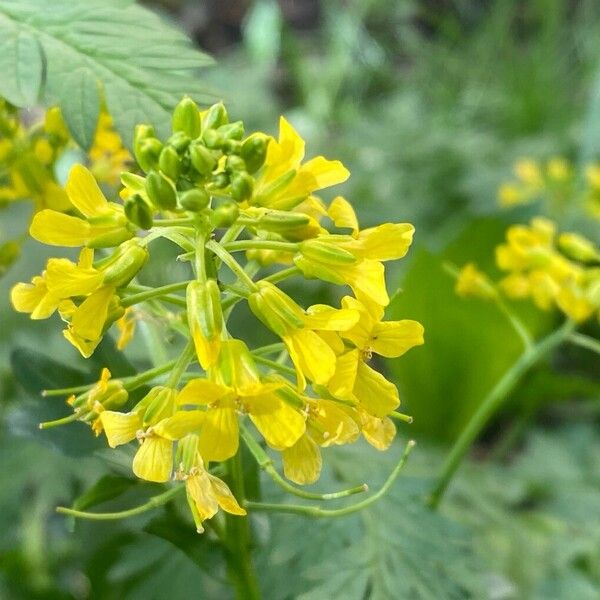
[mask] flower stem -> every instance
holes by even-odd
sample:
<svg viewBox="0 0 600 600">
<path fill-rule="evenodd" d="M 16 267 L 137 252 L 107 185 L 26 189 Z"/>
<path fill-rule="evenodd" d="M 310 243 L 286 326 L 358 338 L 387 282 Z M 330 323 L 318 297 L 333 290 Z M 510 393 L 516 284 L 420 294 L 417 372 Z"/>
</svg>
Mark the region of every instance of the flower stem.
<svg viewBox="0 0 600 600">
<path fill-rule="evenodd" d="M 266 503 L 246 501 L 245 506 L 251 510 L 300 514 L 316 518 L 335 517 L 339 517 L 348 515 L 357 512 L 366 508 L 377 501 L 386 494 L 398 476 L 405 464 L 411 451 L 415 445 L 414 441 L 410 440 L 407 444 L 401 457 L 398 463 L 381 488 L 373 495 L 361 501 L 346 507 L 338 509 L 324 509 L 318 506 L 314 506 Z"/>
<path fill-rule="evenodd" d="M 168 502 L 179 493 L 185 489 L 185 485 L 176 485 L 163 493 L 149 499 L 146 503 L 134 508 L 118 512 L 100 513 L 80 511 L 66 507 L 58 506 L 55 512 L 83 519 L 94 520 L 115 520 L 122 519 L 138 515 L 163 505 Z"/>
<path fill-rule="evenodd" d="M 234 241 L 224 244 L 226 250 L 234 252 L 237 251 L 242 251 L 250 249 L 263 249 L 294 253 L 298 251 L 299 244 L 291 242 L 284 242 L 272 240 L 240 240 L 238 241 Z"/>
<path fill-rule="evenodd" d="M 254 291 L 258 288 L 255 283 L 233 256 L 218 243 L 212 240 L 206 243 L 206 247 L 222 260 L 223 263 L 237 276 L 239 280 L 247 286 L 250 290 Z"/>
<path fill-rule="evenodd" d="M 532 337 L 522 322 L 510 309 L 499 295 L 496 295 L 495 299 L 495 303 L 498 308 L 504 315 L 521 339 L 525 348 L 526 349 L 530 349 L 533 345 Z"/>
<path fill-rule="evenodd" d="M 228 561 L 229 574 L 236 591 L 237 600 L 261 600 L 261 594 L 256 574 L 253 567 L 251 553 L 251 531 L 248 517 L 226 514 L 226 549 Z M 245 502 L 245 495 L 241 447 L 235 456 L 228 461 L 229 477 L 232 491 L 242 507 Z"/>
<path fill-rule="evenodd" d="M 513 365 L 509 368 L 484 399 L 475 413 L 467 424 L 452 448 L 443 466 L 434 488 L 429 498 L 428 503 L 432 508 L 436 508 L 440 501 L 466 453 L 494 413 L 495 413 L 528 370 L 542 358 L 566 340 L 573 330 L 574 324 L 568 320 L 565 324 L 523 352 Z"/>
<path fill-rule="evenodd" d="M 181 290 L 186 288 L 189 282 L 190 281 L 180 282 L 166 285 L 155 288 L 151 288 L 131 295 L 126 297 L 121 300 L 121 306 L 125 308 L 156 297 L 165 296 L 173 292 Z M 182 301 L 182 306 L 186 306 L 184 298 L 175 298 Z"/>
<path fill-rule="evenodd" d="M 584 334 L 578 333 L 573 333 L 569 336 L 568 341 L 574 345 L 587 349 L 600 355 L 600 341 L 593 338 Z"/>
<path fill-rule="evenodd" d="M 277 471 L 271 459 L 252 435 L 242 424 L 241 429 L 241 436 L 260 468 L 266 472 L 277 485 L 286 491 L 296 496 L 308 499 L 321 500 L 333 500 L 368 491 L 368 484 L 362 484 L 342 491 L 319 494 L 320 493 L 309 492 L 296 487 L 287 482 Z"/>
<path fill-rule="evenodd" d="M 187 344 L 176 361 L 167 381 L 166 386 L 171 388 L 175 388 L 179 382 L 184 372 L 185 372 L 194 356 L 195 350 L 193 340 L 189 340 Z"/>
</svg>

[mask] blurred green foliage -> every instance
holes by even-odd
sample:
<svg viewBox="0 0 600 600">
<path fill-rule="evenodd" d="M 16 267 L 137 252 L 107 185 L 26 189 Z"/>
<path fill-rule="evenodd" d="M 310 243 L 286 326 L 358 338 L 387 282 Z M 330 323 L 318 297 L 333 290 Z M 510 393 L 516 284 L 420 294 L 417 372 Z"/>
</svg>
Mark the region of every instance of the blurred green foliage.
<svg viewBox="0 0 600 600">
<path fill-rule="evenodd" d="M 277 112 L 286 113 L 307 139 L 311 152 L 341 158 L 354 174 L 342 191 L 353 199 L 365 224 L 404 219 L 417 225 L 417 241 L 402 270 L 389 273 L 391 286 L 401 287 L 388 311 L 389 318 L 418 318 L 426 327 L 426 344 L 397 361 L 379 365 L 397 378 L 406 411 L 415 416 L 414 426 L 401 430 L 422 440 L 392 494 L 363 513 L 336 521 L 311 521 L 292 516 L 253 515 L 257 561 L 266 598 L 273 600 L 347 598 L 493 598 L 497 600 L 597 598 L 600 590 L 600 521 L 598 507 L 600 451 L 597 360 L 577 351 L 560 352 L 530 375 L 458 476 L 439 515 L 430 513 L 421 502 L 443 458 L 443 444 L 453 440 L 487 391 L 515 357 L 520 344 L 499 312 L 479 301 L 458 299 L 442 263 L 472 260 L 491 270 L 494 248 L 508 223 L 526 219 L 536 207 L 498 214 L 495 193 L 518 156 L 598 158 L 599 123 L 600 5 L 592 0 L 453 1 L 333 0 L 311 4 L 319 7 L 300 28 L 289 15 L 291 2 L 255 0 L 233 25 L 241 39 L 218 55 L 218 67 L 202 74 L 252 128 L 270 127 Z M 106 364 L 119 376 L 128 365 L 109 343 L 93 361 L 86 363 L 64 344 L 56 322 L 42 326 L 10 311 L 7 300 L 10 285 L 44 266 L 45 249 L 27 241 L 20 260 L 0 283 L 1 378 L 0 425 L 0 599 L 157 598 L 229 598 L 223 565 L 210 532 L 196 537 L 179 503 L 122 523 L 75 523 L 53 514 L 54 507 L 79 497 L 79 505 L 104 510 L 135 506 L 158 489 L 135 481 L 113 450 L 108 475 L 103 451 L 80 422 L 54 432 L 38 432 L 34 424 L 64 410 L 60 402 L 36 394 L 52 380 L 61 386 L 92 380 Z M 318 489 L 367 481 L 374 486 L 390 471 L 400 447 L 383 455 L 356 445 L 344 452 L 330 451 L 332 465 Z M 0 226 L 3 237 L 26 228 L 28 208 L 21 206 L 2 213 Z M 167 2 L 159 9 L 192 27 L 198 5 L 193 1 Z M 522 304 L 518 309 L 534 333 L 549 331 L 553 320 Z M 151 283 L 168 280 L 159 256 Z M 306 285 L 306 297 L 323 299 L 321 285 Z M 137 367 L 149 336 L 128 356 Z M 265 481 L 264 495 L 277 496 Z"/>
</svg>

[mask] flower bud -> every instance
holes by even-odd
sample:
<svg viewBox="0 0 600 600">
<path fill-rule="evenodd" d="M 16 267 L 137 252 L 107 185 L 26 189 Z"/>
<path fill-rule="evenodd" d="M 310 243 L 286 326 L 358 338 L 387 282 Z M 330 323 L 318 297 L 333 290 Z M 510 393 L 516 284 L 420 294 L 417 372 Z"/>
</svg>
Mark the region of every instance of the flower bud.
<svg viewBox="0 0 600 600">
<path fill-rule="evenodd" d="M 160 173 L 155 171 L 150 171 L 146 178 L 146 192 L 151 201 L 159 208 L 165 210 L 172 210 L 176 208 L 177 197 L 175 188 L 169 180 Z"/>
<path fill-rule="evenodd" d="M 222 151 L 227 155 L 236 155 L 240 154 L 242 145 L 240 141 L 228 139 L 223 142 L 221 147 Z"/>
<path fill-rule="evenodd" d="M 236 221 L 239 215 L 239 208 L 235 202 L 226 202 L 214 209 L 211 215 L 211 223 L 216 227 L 229 227 Z"/>
<path fill-rule="evenodd" d="M 277 233 L 284 233 L 307 226 L 310 222 L 310 218 L 307 214 L 275 210 L 267 210 L 262 214 L 259 215 L 253 227 L 260 230 Z M 263 209 L 255 209 L 258 210 L 265 210 Z"/>
<path fill-rule="evenodd" d="M 125 226 L 125 222 L 122 227 L 110 231 L 96 236 L 84 244 L 89 248 L 112 248 L 132 238 L 134 234 Z"/>
<path fill-rule="evenodd" d="M 219 132 L 213 129 L 209 129 L 204 132 L 202 137 L 205 143 L 208 148 L 215 149 L 221 148 L 225 140 L 224 136 Z"/>
<path fill-rule="evenodd" d="M 204 114 L 202 121 L 202 131 L 204 132 L 210 129 L 215 129 L 228 123 L 228 115 L 223 103 L 219 102 L 210 107 Z"/>
<path fill-rule="evenodd" d="M 176 410 L 176 401 L 177 391 L 171 388 L 162 386 L 154 386 L 148 393 L 134 408 L 134 412 L 143 411 L 143 423 L 145 426 L 154 425 L 163 419 L 172 416 Z"/>
<path fill-rule="evenodd" d="M 156 138 L 145 138 L 140 141 L 138 145 L 134 146 L 134 152 L 137 162 L 144 171 L 147 172 L 157 167 L 159 157 L 163 147 L 162 143 Z"/>
<path fill-rule="evenodd" d="M 192 144 L 189 149 L 189 153 L 192 165 L 197 172 L 204 176 L 206 176 L 210 174 L 216 166 L 217 161 L 211 151 L 201 144 Z"/>
<path fill-rule="evenodd" d="M 279 336 L 284 336 L 291 328 L 300 329 L 304 327 L 304 315 L 301 308 L 288 296 L 274 285 L 263 281 L 258 283 L 259 291 L 253 293 L 249 296 L 248 301 L 249 306 L 253 313 L 270 329 Z"/>
<path fill-rule="evenodd" d="M 138 194 L 135 194 L 127 199 L 124 204 L 124 210 L 125 214 L 130 221 L 142 229 L 149 230 L 153 224 L 153 208 L 148 201 Z"/>
<path fill-rule="evenodd" d="M 215 363 L 218 357 L 221 342 L 220 338 L 223 326 L 223 318 L 221 305 L 220 290 L 215 279 L 209 279 L 205 282 L 193 281 L 189 283 L 186 292 L 188 323 L 194 342 L 198 359 L 203 368 L 207 369 Z"/>
<path fill-rule="evenodd" d="M 218 189 L 223 189 L 229 185 L 230 181 L 228 174 L 224 172 L 214 174 L 210 182 Z"/>
<path fill-rule="evenodd" d="M 140 245 L 138 239 L 134 239 L 123 243 L 119 246 L 112 256 L 107 259 L 100 267 L 104 273 L 104 283 L 116 287 L 120 287 L 125 285 L 131 281 L 143 267 L 149 258 L 149 254 L 147 248 Z"/>
<path fill-rule="evenodd" d="M 176 182 L 179 177 L 181 169 L 181 160 L 175 149 L 170 146 L 165 146 L 161 152 L 159 159 L 159 170 L 172 180 Z"/>
<path fill-rule="evenodd" d="M 244 135 L 244 126 L 242 121 L 237 121 L 222 126 L 218 128 L 218 133 L 222 135 L 225 140 L 241 140 Z"/>
<path fill-rule="evenodd" d="M 241 149 L 241 157 L 245 160 L 247 171 L 252 174 L 256 172 L 264 163 L 266 157 L 267 147 L 267 141 L 265 137 L 259 134 L 255 134 L 247 138 L 243 143 Z"/>
<path fill-rule="evenodd" d="M 194 188 L 179 194 L 179 205 L 184 209 L 189 211 L 198 212 L 207 208 L 210 202 L 210 197 L 204 188 Z"/>
<path fill-rule="evenodd" d="M 124 387 L 122 381 L 118 380 L 110 380 L 102 388 L 96 389 L 92 389 L 89 394 L 87 401 L 88 408 L 97 412 L 97 402 L 101 405 L 104 410 L 113 410 L 121 407 L 128 401 L 128 392 Z"/>
<path fill-rule="evenodd" d="M 235 155 L 232 155 L 227 157 L 225 164 L 225 170 L 230 173 L 233 173 L 237 171 L 245 171 L 246 169 L 245 161 L 241 158 Z"/>
<path fill-rule="evenodd" d="M 331 243 L 326 242 L 314 239 L 304 241 L 300 243 L 300 252 L 305 258 L 328 263 L 349 264 L 355 263 L 356 259 L 354 255 L 348 251 L 341 248 Z"/>
<path fill-rule="evenodd" d="M 580 235 L 573 233 L 562 233 L 559 237 L 558 243 L 561 250 L 571 258 L 583 262 L 591 262 L 600 261 L 600 253 L 596 247 L 591 241 Z"/>
<path fill-rule="evenodd" d="M 191 143 L 191 139 L 183 132 L 180 131 L 175 133 L 167 140 L 167 144 L 175 149 L 178 154 L 181 154 L 185 152 Z"/>
<path fill-rule="evenodd" d="M 182 132 L 191 138 L 195 138 L 199 136 L 201 127 L 201 121 L 198 108 L 195 102 L 190 97 L 186 96 L 178 103 L 174 110 L 172 118 L 172 128 L 173 132 Z"/>
<path fill-rule="evenodd" d="M 237 201 L 244 201 L 251 197 L 254 187 L 254 179 L 246 171 L 241 171 L 233 174 L 231 179 L 230 190 L 231 196 Z"/>
</svg>

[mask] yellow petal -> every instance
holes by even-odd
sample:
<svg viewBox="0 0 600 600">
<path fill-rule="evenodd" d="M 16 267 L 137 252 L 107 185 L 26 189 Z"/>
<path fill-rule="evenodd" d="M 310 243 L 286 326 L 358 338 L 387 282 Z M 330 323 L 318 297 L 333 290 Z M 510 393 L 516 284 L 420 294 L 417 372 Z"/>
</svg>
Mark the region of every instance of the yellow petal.
<svg viewBox="0 0 600 600">
<path fill-rule="evenodd" d="M 360 361 L 359 350 L 355 349 L 337 357 L 336 362 L 336 366 L 334 374 L 328 383 L 327 387 L 331 394 L 337 398 L 344 399 L 348 399 L 352 397 L 359 361 Z"/>
<path fill-rule="evenodd" d="M 387 306 L 389 303 L 389 297 L 387 293 L 384 275 L 384 268 L 382 262 L 366 259 L 361 261 L 357 264 L 344 267 L 343 272 L 346 282 L 350 285 L 358 299 L 362 301 L 362 296 L 366 296 L 371 301 L 382 306 Z"/>
<path fill-rule="evenodd" d="M 213 490 L 213 486 L 207 472 L 202 469 L 188 477 L 186 481 L 186 489 L 189 497 L 191 498 L 198 513 L 201 521 L 211 518 L 218 512 L 219 505 Z"/>
<path fill-rule="evenodd" d="M 269 144 L 267 152 L 267 158 L 266 162 L 270 165 L 273 159 L 280 161 L 285 160 L 286 169 L 293 168 L 300 163 L 304 156 L 305 142 L 291 124 L 281 115 L 279 123 L 279 133 L 278 146 Z M 278 156 L 272 156 L 278 151 Z M 270 150 L 273 145 L 273 151 Z"/>
<path fill-rule="evenodd" d="M 101 412 L 99 417 L 106 435 L 109 446 L 113 448 L 131 441 L 136 438 L 136 435 L 142 426 L 142 420 L 138 413 L 124 413 L 106 410 Z"/>
<path fill-rule="evenodd" d="M 227 407 L 225 408 L 211 408 L 205 412 L 205 417 L 202 422 L 199 435 L 199 451 L 202 457 L 207 461 L 221 461 L 226 460 L 235 455 L 238 449 L 239 441 L 239 429 L 236 411 L 232 408 Z"/>
<path fill-rule="evenodd" d="M 79 336 L 86 339 L 93 340 L 100 337 L 107 317 L 109 305 L 114 295 L 114 288 L 107 286 L 96 291 L 85 299 L 83 303 L 79 306 L 73 315 L 71 320 L 70 329 Z"/>
<path fill-rule="evenodd" d="M 284 450 L 282 454 L 284 470 L 285 476 L 291 481 L 300 485 L 304 485 L 313 483 L 319 479 L 322 465 L 322 460 L 320 451 L 317 445 L 308 435 L 303 435 L 295 445 Z"/>
<path fill-rule="evenodd" d="M 396 428 L 389 416 L 382 419 L 363 413 L 362 431 L 364 436 L 368 443 L 378 450 L 383 451 L 389 448 L 396 434 Z"/>
<path fill-rule="evenodd" d="M 32 284 L 20 283 L 16 284 L 11 290 L 11 301 L 15 310 L 19 312 L 31 313 L 31 319 L 45 319 L 52 315 L 60 303 L 60 299 L 48 294 L 45 282 L 42 277 L 36 277 L 32 280 Z"/>
<path fill-rule="evenodd" d="M 189 411 L 180 411 L 171 417 L 162 420 L 153 427 L 153 431 L 160 436 L 173 441 L 181 439 L 191 433 L 199 430 L 203 421 L 205 415 L 205 411 L 197 410 L 191 410 Z"/>
<path fill-rule="evenodd" d="M 304 175 L 309 175 L 311 180 L 310 187 L 313 189 L 307 190 L 311 193 L 314 191 L 326 188 L 346 181 L 350 175 L 350 173 L 339 160 L 330 160 L 326 159 L 322 156 L 317 156 L 304 164 L 300 169 L 298 174 L 301 178 Z"/>
<path fill-rule="evenodd" d="M 247 514 L 245 509 L 239 506 L 239 505 L 228 486 L 220 479 L 208 473 L 206 473 L 210 482 L 214 496 L 222 509 L 231 514 L 243 516 Z"/>
<path fill-rule="evenodd" d="M 249 417 L 269 445 L 278 451 L 289 447 L 296 443 L 305 430 L 305 417 L 294 408 L 272 395 L 268 395 L 260 404 L 260 408 L 256 402 L 249 405 Z"/>
<path fill-rule="evenodd" d="M 351 228 L 355 238 L 359 231 L 359 224 L 354 210 L 351 204 L 340 195 L 333 200 L 328 209 L 327 212 L 337 228 Z"/>
<path fill-rule="evenodd" d="M 38 241 L 46 244 L 69 247 L 75 247 L 84 245 L 89 238 L 91 229 L 89 224 L 85 221 L 79 218 L 60 213 L 53 210 L 45 209 L 35 214 L 32 221 L 29 232 L 32 237 Z"/>
<path fill-rule="evenodd" d="M 371 336 L 371 347 L 374 352 L 382 356 L 390 358 L 395 357 L 399 357 L 413 347 L 424 344 L 424 340 L 423 336 L 424 330 L 423 326 L 419 322 L 412 320 L 399 320 L 401 321 L 381 322 L 376 324 L 373 329 Z"/>
<path fill-rule="evenodd" d="M 342 331 L 350 329 L 358 322 L 359 314 L 357 311 L 349 309 L 338 309 L 325 305 L 313 305 L 307 309 L 307 313 L 304 320 L 306 328 L 319 330 Z"/>
<path fill-rule="evenodd" d="M 386 223 L 373 228 L 365 229 L 360 232 L 356 241 L 357 254 L 365 258 L 381 261 L 394 260 L 401 258 L 405 256 L 412 242 L 415 229 L 413 225 L 406 223 Z"/>
<path fill-rule="evenodd" d="M 335 353 L 321 337 L 313 331 L 305 329 L 300 329 L 283 338 L 291 358 L 298 373 L 298 384 L 300 388 L 305 388 L 304 376 L 308 377 L 314 383 L 325 385 L 334 374 L 336 359 Z"/>
<path fill-rule="evenodd" d="M 47 262 L 46 277 L 47 286 L 50 292 L 61 298 L 66 298 L 74 296 L 86 295 L 90 294 L 100 287 L 104 276 L 102 272 L 92 268 L 83 268 L 67 259 L 57 258 L 52 258 Z"/>
<path fill-rule="evenodd" d="M 107 212 L 109 208 L 108 203 L 91 172 L 87 168 L 80 164 L 75 164 L 70 170 L 67 182 L 65 188 L 68 196 L 72 203 L 84 216 L 88 217 L 99 216 Z"/>
<path fill-rule="evenodd" d="M 177 401 L 178 405 L 208 405 L 228 395 L 232 395 L 232 389 L 228 387 L 207 380 L 198 378 L 190 381 L 182 388 L 177 397 Z"/>
<path fill-rule="evenodd" d="M 381 374 L 371 368 L 363 362 L 359 361 L 354 389 L 354 394 L 362 406 L 369 414 L 382 418 L 398 407 L 400 403 L 398 392 L 396 386 L 390 382 Z"/>
<path fill-rule="evenodd" d="M 354 442 L 360 436 L 360 429 L 357 422 L 356 411 L 350 408 L 344 407 L 334 402 L 327 400 L 318 400 L 316 409 L 312 408 L 309 419 L 309 423 L 311 434 L 320 446 L 327 447 L 333 445 L 341 445 Z M 354 419 L 352 415 L 356 415 Z"/>
<path fill-rule="evenodd" d="M 138 477 L 147 481 L 158 482 L 165 482 L 169 480 L 171 476 L 173 459 L 173 443 L 169 440 L 151 434 L 143 440 L 143 441 L 134 458 L 132 466 L 134 474 Z"/>
</svg>

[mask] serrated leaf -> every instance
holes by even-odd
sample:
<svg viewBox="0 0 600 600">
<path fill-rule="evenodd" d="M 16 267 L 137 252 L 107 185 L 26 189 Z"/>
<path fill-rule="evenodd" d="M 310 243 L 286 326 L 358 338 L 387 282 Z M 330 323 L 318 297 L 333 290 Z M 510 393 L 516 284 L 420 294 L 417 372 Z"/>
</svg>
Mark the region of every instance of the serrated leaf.
<svg viewBox="0 0 600 600">
<path fill-rule="evenodd" d="M 195 76 L 195 70 L 212 62 L 208 56 L 194 49 L 189 39 L 150 11 L 132 3 L 61 0 L 52 3 L 51 10 L 45 0 L 0 0 L 0 94 L 19 107 L 38 94 L 46 106 L 57 103 L 70 114 L 68 121 L 77 142 L 84 147 L 91 142 L 90 133 L 98 118 L 94 96 L 96 85 L 101 84 L 108 108 L 125 143 L 131 144 L 134 125 L 141 122 L 154 124 L 160 136 L 165 136 L 170 119 L 168 114 L 185 93 L 200 102 L 207 102 L 211 97 L 202 83 Z M 75 118 L 76 106 L 83 109 L 80 123 Z M 39 49 L 39 56 L 35 56 L 35 43 Z M 19 76 L 19 67 L 27 69 Z"/>
</svg>

